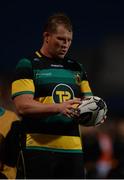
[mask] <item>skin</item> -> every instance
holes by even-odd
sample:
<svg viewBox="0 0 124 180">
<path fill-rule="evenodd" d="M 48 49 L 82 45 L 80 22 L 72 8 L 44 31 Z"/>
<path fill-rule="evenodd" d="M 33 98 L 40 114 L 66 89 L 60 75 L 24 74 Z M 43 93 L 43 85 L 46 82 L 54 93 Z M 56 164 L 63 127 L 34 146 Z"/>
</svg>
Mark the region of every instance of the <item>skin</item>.
<svg viewBox="0 0 124 180">
<path fill-rule="evenodd" d="M 20 95 L 14 98 L 14 102 L 18 112 L 21 116 L 26 116 L 34 118 L 36 117 L 47 116 L 51 114 L 61 113 L 69 117 L 78 116 L 78 113 L 75 112 L 73 106 L 73 105 L 77 104 L 81 104 L 81 102 L 80 98 L 77 98 L 66 101 L 62 103 L 48 104 L 43 104 L 33 99 L 33 95 L 30 95 L 26 94 L 24 95 Z M 56 32 L 52 33 L 46 32 L 45 31 L 43 35 L 44 39 L 43 44 L 40 50 L 42 54 L 43 54 L 48 57 L 53 58 L 59 58 L 63 59 L 68 51 L 72 41 L 72 37 L 73 33 L 68 31 L 64 26 L 65 25 L 58 25 Z"/>
<path fill-rule="evenodd" d="M 43 37 L 44 35 L 44 42 L 42 48 L 40 49 L 41 53 L 42 53 L 48 57 L 53 58 L 61 58 L 63 59 L 68 51 L 70 47 L 72 40 L 73 33 L 68 31 L 63 25 L 59 25 L 56 31 L 56 33 L 54 33 L 44 32 Z"/>
</svg>

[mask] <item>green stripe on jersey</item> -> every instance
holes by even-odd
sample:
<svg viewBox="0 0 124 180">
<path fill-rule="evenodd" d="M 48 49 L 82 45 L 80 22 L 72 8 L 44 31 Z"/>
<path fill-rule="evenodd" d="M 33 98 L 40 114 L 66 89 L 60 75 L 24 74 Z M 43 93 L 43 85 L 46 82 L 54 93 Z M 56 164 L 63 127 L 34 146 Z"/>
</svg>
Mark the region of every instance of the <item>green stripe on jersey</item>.
<svg viewBox="0 0 124 180">
<path fill-rule="evenodd" d="M 76 77 L 76 73 L 74 71 L 63 69 L 46 69 L 42 70 L 35 70 L 36 76 L 36 80 L 39 84 L 42 83 L 40 84 L 53 83 L 60 83 L 60 81 L 69 84 L 67 83 L 72 83 L 72 84 L 76 82 L 75 75 Z"/>
<path fill-rule="evenodd" d="M 34 92 L 30 91 L 20 91 L 22 92 L 18 92 L 12 95 L 12 99 L 13 98 L 20 95 L 27 94 L 34 94 Z"/>
<path fill-rule="evenodd" d="M 43 147 L 31 146 L 32 147 L 29 146 L 25 148 L 28 149 L 32 149 L 46 151 L 59 152 L 72 153 L 82 153 L 82 150 L 74 149 L 60 149 L 56 148 L 58 149 L 52 148 Z"/>
</svg>

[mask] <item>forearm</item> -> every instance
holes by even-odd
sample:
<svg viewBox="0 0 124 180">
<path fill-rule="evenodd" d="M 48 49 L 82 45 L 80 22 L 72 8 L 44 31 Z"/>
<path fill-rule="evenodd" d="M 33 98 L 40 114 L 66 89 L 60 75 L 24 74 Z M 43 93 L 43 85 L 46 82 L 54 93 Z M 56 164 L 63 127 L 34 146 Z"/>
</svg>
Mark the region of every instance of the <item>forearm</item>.
<svg viewBox="0 0 124 180">
<path fill-rule="evenodd" d="M 18 115 L 24 116 L 33 117 L 31 118 L 36 117 L 47 116 L 47 115 L 59 113 L 59 104 L 43 104 L 34 100 L 30 100 L 30 102 L 28 101 L 23 102 L 25 103 L 20 103 L 16 105 L 17 108 L 17 112 L 20 114 Z"/>
<path fill-rule="evenodd" d="M 19 96 L 18 95 L 15 99 L 14 97 L 14 102 L 16 106 L 17 112 L 22 116 L 26 116 L 34 118 L 38 117 L 46 116 L 54 114 L 61 113 L 69 117 L 72 117 L 72 115 L 74 112 L 72 111 L 74 103 L 75 104 L 79 104 L 81 103 L 80 99 L 76 98 L 69 100 L 65 102 L 60 103 L 46 104 L 41 103 L 33 99 L 32 95 L 23 95 Z"/>
</svg>

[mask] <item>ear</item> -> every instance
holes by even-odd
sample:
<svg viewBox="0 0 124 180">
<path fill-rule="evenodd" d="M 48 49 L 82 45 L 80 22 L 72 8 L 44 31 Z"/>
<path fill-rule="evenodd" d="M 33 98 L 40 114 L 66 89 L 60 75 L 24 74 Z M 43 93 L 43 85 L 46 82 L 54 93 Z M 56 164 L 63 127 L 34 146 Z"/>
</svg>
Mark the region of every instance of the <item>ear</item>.
<svg viewBox="0 0 124 180">
<path fill-rule="evenodd" d="M 44 41 L 48 43 L 48 39 L 50 35 L 49 32 L 44 32 L 43 35 Z"/>
</svg>

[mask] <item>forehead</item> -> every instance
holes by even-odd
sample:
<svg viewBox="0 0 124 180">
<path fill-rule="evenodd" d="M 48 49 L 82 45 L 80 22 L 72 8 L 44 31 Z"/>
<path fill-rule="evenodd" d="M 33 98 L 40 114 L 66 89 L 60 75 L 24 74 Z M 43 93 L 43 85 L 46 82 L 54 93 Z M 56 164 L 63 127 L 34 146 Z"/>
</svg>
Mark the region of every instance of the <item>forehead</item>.
<svg viewBox="0 0 124 180">
<path fill-rule="evenodd" d="M 56 34 L 60 35 L 59 34 L 63 35 L 67 34 L 66 35 L 72 36 L 73 35 L 72 31 L 70 31 L 63 25 L 58 25 L 56 29 L 56 32 L 52 33 L 54 34 L 58 35 Z"/>
</svg>

